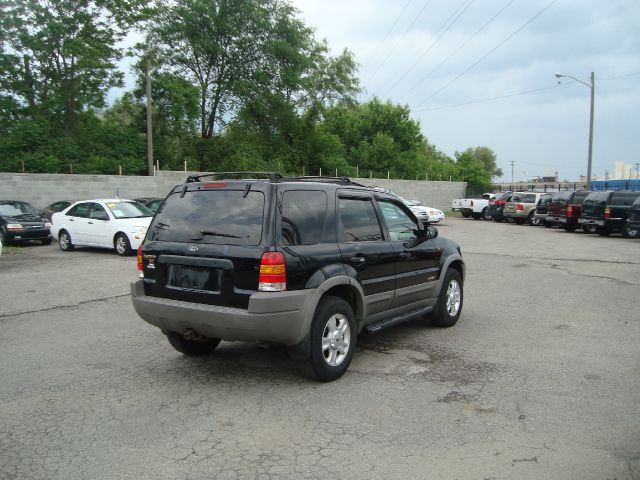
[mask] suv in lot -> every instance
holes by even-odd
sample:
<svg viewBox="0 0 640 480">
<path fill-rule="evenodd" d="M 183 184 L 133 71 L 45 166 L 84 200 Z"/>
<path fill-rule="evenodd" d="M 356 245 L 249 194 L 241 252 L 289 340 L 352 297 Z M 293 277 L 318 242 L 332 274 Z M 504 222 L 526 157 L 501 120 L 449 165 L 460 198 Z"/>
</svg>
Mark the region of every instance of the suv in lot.
<svg viewBox="0 0 640 480">
<path fill-rule="evenodd" d="M 540 198 L 549 194 L 534 192 L 526 192 L 522 193 L 514 193 L 506 203 L 504 209 L 504 217 L 508 220 L 512 220 L 518 224 L 523 224 L 528 221 L 532 225 L 536 224 L 535 219 L 535 211 L 536 205 Z"/>
<path fill-rule="evenodd" d="M 622 232 L 625 227 L 627 218 L 632 205 L 637 198 L 640 197 L 640 191 L 593 191 L 586 197 L 583 203 L 581 222 L 584 228 L 595 227 L 596 233 L 605 236 L 613 232 Z"/>
<path fill-rule="evenodd" d="M 578 191 L 561 191 L 554 193 L 549 204 L 546 219 L 547 224 L 557 225 L 567 231 L 575 231 L 579 226 L 579 222 L 582 212 L 582 204 L 585 198 L 590 192 L 586 190 Z"/>
<path fill-rule="evenodd" d="M 465 266 L 458 244 L 439 236 L 436 227 L 422 225 L 403 202 L 395 196 L 354 183 L 346 178 L 288 178 L 276 173 L 219 173 L 188 177 L 187 182 L 174 188 L 158 211 L 138 252 L 138 267 L 142 278 L 131 284 L 133 306 L 142 319 L 160 328 L 174 348 L 187 355 L 202 355 L 213 351 L 221 340 L 265 341 L 287 345 L 290 357 L 300 362 L 306 373 L 321 381 L 335 380 L 345 372 L 353 356 L 358 334 L 363 331 L 373 332 L 407 320 L 426 317 L 437 326 L 450 327 L 457 322 L 462 309 Z"/>
<path fill-rule="evenodd" d="M 627 218 L 624 232 L 624 235 L 630 238 L 640 238 L 640 195 L 634 202 L 631 207 Z"/>
</svg>

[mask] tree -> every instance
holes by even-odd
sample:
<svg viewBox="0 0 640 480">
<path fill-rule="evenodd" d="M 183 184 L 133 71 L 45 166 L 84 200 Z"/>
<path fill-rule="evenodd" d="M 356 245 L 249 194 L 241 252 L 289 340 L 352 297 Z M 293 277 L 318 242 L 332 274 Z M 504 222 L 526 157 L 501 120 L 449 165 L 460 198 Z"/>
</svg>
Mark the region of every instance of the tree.
<svg viewBox="0 0 640 480">
<path fill-rule="evenodd" d="M 122 54 L 116 43 L 123 38 L 131 24 L 140 18 L 146 0 L 90 1 L 79 2 L 71 0 L 12 0 L 1 2 L 0 28 L 4 33 L 0 39 L 0 92 L 5 98 L 10 97 L 33 119 L 42 118 L 54 125 L 61 125 L 67 133 L 73 132 L 77 115 L 86 108 L 103 108 L 107 89 L 122 85 L 122 73 L 117 70 L 115 63 L 120 59 Z"/>
</svg>

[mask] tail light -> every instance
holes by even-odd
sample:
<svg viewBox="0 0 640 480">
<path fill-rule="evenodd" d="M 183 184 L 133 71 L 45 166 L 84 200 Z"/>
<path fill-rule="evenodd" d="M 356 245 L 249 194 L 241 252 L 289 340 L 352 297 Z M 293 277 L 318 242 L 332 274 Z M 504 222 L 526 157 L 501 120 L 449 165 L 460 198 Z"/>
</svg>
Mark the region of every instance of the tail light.
<svg viewBox="0 0 640 480">
<path fill-rule="evenodd" d="M 606 207 L 604 211 L 604 217 L 605 219 L 609 219 L 611 214 L 610 208 Z"/>
<path fill-rule="evenodd" d="M 286 289 L 286 280 L 285 257 L 281 252 L 265 252 L 261 258 L 259 274 L 259 282 L 258 291 L 272 292 L 285 291 Z"/>
<path fill-rule="evenodd" d="M 142 279 L 144 275 L 143 272 L 143 264 L 142 249 L 142 245 L 140 245 L 137 250 L 137 266 L 139 274 L 139 275 Z"/>
<path fill-rule="evenodd" d="M 569 205 L 566 210 L 566 217 L 572 217 L 573 215 L 573 207 L 570 205 Z"/>
<path fill-rule="evenodd" d="M 496 200 L 495 203 L 497 205 L 503 205 L 507 202 L 504 200 Z"/>
<path fill-rule="evenodd" d="M 473 200 L 470 201 L 470 206 L 473 207 L 474 203 L 473 204 Z"/>
<path fill-rule="evenodd" d="M 524 210 L 524 209 L 523 205 L 519 203 L 518 205 L 517 203 L 517 210 L 520 211 Z"/>
</svg>

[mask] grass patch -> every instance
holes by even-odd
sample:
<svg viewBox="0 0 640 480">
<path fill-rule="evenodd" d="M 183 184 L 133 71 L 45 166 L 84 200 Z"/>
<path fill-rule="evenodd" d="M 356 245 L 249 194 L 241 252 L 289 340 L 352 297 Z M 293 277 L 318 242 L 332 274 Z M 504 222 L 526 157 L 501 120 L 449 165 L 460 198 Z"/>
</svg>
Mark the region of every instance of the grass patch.
<svg viewBox="0 0 640 480">
<path fill-rule="evenodd" d="M 448 210 L 450 211 L 445 212 L 445 214 L 447 217 L 458 218 L 463 218 L 462 213 L 458 211 Z"/>
</svg>

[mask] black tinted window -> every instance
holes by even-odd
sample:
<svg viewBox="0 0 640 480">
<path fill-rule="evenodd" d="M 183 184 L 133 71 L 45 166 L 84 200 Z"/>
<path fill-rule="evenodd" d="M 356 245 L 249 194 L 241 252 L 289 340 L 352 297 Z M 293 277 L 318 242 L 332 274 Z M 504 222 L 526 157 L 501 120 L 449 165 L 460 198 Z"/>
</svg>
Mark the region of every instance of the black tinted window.
<svg viewBox="0 0 640 480">
<path fill-rule="evenodd" d="M 151 225 L 148 234 L 148 240 L 239 245 L 254 246 L 261 242 L 264 205 L 264 193 L 250 190 L 245 197 L 243 190 L 203 190 L 187 192 L 181 199 L 181 193 L 174 193 L 166 201 L 162 209 L 157 215 Z"/>
<path fill-rule="evenodd" d="M 341 198 L 339 201 L 339 213 L 340 223 L 339 240 L 343 242 L 366 241 L 379 241 L 383 239 L 381 228 L 373 205 L 371 199 L 361 199 Z"/>
<path fill-rule="evenodd" d="M 70 209 L 67 213 L 68 216 L 87 218 L 89 217 L 89 211 L 92 203 L 79 203 Z"/>
<path fill-rule="evenodd" d="M 417 239 L 419 230 L 417 224 L 399 205 L 387 200 L 379 200 L 379 204 L 386 223 L 391 241 L 404 241 Z"/>
<path fill-rule="evenodd" d="M 282 243 L 286 245 L 310 245 L 319 243 L 322 237 L 324 223 L 326 215 L 327 203 L 327 197 L 325 193 L 321 191 L 287 191 L 283 194 L 281 219 L 282 227 Z"/>
</svg>

